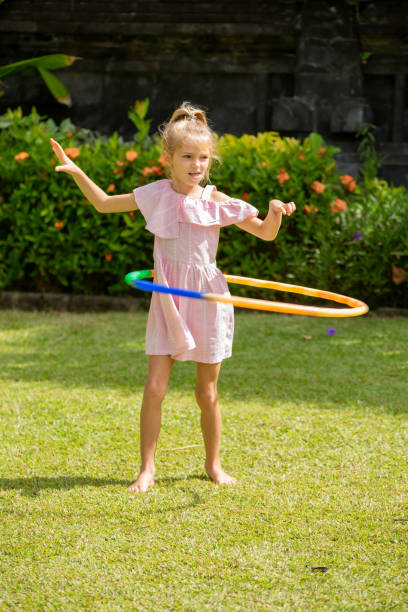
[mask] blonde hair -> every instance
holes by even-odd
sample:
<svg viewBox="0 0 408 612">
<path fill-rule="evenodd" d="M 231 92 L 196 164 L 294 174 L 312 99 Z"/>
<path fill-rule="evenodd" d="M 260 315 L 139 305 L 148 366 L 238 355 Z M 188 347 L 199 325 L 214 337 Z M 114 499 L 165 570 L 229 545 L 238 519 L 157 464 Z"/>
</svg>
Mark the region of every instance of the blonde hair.
<svg viewBox="0 0 408 612">
<path fill-rule="evenodd" d="M 169 121 L 159 126 L 159 131 L 161 138 L 163 151 L 167 151 L 172 156 L 176 150 L 185 140 L 200 141 L 207 141 L 211 150 L 210 162 L 204 180 L 209 181 L 209 173 L 212 162 L 214 159 L 218 161 L 218 157 L 215 152 L 217 136 L 208 124 L 206 114 L 204 110 L 193 106 L 188 102 L 184 102 L 181 106 L 174 111 Z"/>
</svg>

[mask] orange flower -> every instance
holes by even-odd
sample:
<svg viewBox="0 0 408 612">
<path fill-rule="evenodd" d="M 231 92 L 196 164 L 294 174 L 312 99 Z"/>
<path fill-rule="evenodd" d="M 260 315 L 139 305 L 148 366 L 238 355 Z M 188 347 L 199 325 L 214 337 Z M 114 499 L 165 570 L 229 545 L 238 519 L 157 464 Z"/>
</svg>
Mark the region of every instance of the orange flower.
<svg viewBox="0 0 408 612">
<path fill-rule="evenodd" d="M 30 155 L 26 152 L 24 151 L 17 154 L 16 154 L 14 158 L 17 162 L 21 162 L 28 158 L 29 156 Z"/>
<path fill-rule="evenodd" d="M 163 166 L 164 166 L 168 165 L 165 159 L 164 155 L 160 155 L 158 159 L 158 162 Z"/>
<path fill-rule="evenodd" d="M 348 207 L 346 201 L 342 200 L 338 198 L 337 197 L 335 201 L 338 208 L 340 210 L 346 211 Z"/>
<path fill-rule="evenodd" d="M 121 168 L 117 168 L 113 170 L 113 174 L 123 176 L 123 169 Z"/>
<path fill-rule="evenodd" d="M 264 161 L 262 161 L 261 165 L 264 167 L 269 167 L 270 165 L 268 162 Z"/>
<path fill-rule="evenodd" d="M 325 189 L 325 185 L 322 183 L 318 181 L 313 181 L 313 183 L 311 185 L 311 189 L 317 193 L 319 194 L 323 193 Z"/>
<path fill-rule="evenodd" d="M 105 255 L 105 259 L 108 263 L 109 262 L 111 261 L 113 256 L 112 257 L 112 253 L 108 253 L 106 254 Z"/>
<path fill-rule="evenodd" d="M 351 192 L 355 190 L 356 186 L 356 182 L 354 179 L 347 184 L 347 190 Z"/>
<path fill-rule="evenodd" d="M 133 211 L 131 211 L 128 213 L 130 218 L 133 220 L 135 217 L 135 215 Z"/>
<path fill-rule="evenodd" d="M 61 230 L 63 228 L 64 224 L 61 220 L 59 220 L 55 222 L 54 226 L 57 230 Z"/>
<path fill-rule="evenodd" d="M 298 157 L 301 161 L 305 161 L 306 158 L 305 157 L 303 153 L 300 153 L 298 156 Z"/>
<path fill-rule="evenodd" d="M 248 192 L 243 192 L 241 195 L 241 199 L 247 202 L 248 202 L 250 197 L 250 193 Z"/>
<path fill-rule="evenodd" d="M 318 154 L 321 155 L 323 155 L 325 153 L 326 149 L 324 147 L 320 147 L 318 150 Z"/>
<path fill-rule="evenodd" d="M 306 214 L 310 215 L 310 214 L 319 212 L 319 209 L 313 205 L 310 206 L 306 204 L 304 207 L 304 212 L 305 210 Z"/>
<path fill-rule="evenodd" d="M 341 211 L 341 210 L 346 211 L 348 207 L 346 202 L 345 201 L 338 198 L 336 198 L 335 201 L 330 203 L 331 210 L 333 213 L 337 213 Z"/>
<path fill-rule="evenodd" d="M 118 167 L 123 167 L 125 164 L 125 162 L 118 160 L 116 163 Z"/>
<path fill-rule="evenodd" d="M 163 174 L 163 169 L 161 167 L 157 166 L 152 166 L 152 170 L 155 175 L 159 176 Z"/>
<path fill-rule="evenodd" d="M 80 149 L 75 147 L 69 147 L 64 150 L 65 154 L 72 159 L 73 159 L 77 158 L 80 154 Z"/>
<path fill-rule="evenodd" d="M 143 176 L 147 176 L 151 175 L 154 171 L 153 168 L 147 166 L 143 168 L 142 171 L 141 170 Z"/>
<path fill-rule="evenodd" d="M 281 168 L 279 171 L 277 179 L 278 178 L 278 183 L 282 184 L 288 180 L 289 180 L 290 176 L 286 171 L 286 169 L 285 168 Z"/>
<path fill-rule="evenodd" d="M 70 138 L 74 135 L 73 134 L 72 132 L 67 132 L 66 136 L 68 137 L 66 138 Z"/>
<path fill-rule="evenodd" d="M 341 183 L 344 185 L 348 185 L 349 183 L 354 181 L 354 178 L 350 175 L 341 175 L 340 178 Z"/>
<path fill-rule="evenodd" d="M 114 184 L 110 184 L 107 188 L 107 192 L 110 193 L 114 192 L 116 188 Z"/>
<path fill-rule="evenodd" d="M 126 152 L 125 156 L 127 161 L 132 162 L 138 157 L 138 153 L 137 152 L 133 150 L 130 150 Z"/>
</svg>

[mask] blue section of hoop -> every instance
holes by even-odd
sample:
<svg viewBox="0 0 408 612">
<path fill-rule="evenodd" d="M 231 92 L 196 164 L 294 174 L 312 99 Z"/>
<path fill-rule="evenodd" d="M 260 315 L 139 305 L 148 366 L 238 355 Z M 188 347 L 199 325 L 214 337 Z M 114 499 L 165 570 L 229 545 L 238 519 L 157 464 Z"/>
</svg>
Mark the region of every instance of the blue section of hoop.
<svg viewBox="0 0 408 612">
<path fill-rule="evenodd" d="M 146 291 L 162 293 L 176 295 L 198 299 L 205 299 L 205 293 L 177 288 L 169 287 L 148 281 L 138 280 L 137 279 L 133 281 L 134 286 L 138 289 Z"/>
</svg>

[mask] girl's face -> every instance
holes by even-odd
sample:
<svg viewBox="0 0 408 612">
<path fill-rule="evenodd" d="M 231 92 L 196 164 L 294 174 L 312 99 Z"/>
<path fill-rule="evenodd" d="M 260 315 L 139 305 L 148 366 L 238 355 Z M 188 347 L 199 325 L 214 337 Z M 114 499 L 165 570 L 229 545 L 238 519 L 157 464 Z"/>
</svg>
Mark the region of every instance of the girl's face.
<svg viewBox="0 0 408 612">
<path fill-rule="evenodd" d="M 170 166 L 172 182 L 178 191 L 194 191 L 194 188 L 198 186 L 201 181 L 206 178 L 211 158 L 211 149 L 208 143 L 204 142 L 196 142 L 189 140 L 183 142 L 174 152 L 172 155 L 165 151 L 165 156 Z"/>
</svg>

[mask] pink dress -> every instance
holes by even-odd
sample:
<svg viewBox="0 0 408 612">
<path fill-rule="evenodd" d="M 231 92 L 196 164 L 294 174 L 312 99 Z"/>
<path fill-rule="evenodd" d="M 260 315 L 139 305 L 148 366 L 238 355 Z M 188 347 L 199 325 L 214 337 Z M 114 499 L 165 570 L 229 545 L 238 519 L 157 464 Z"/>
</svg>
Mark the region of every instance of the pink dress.
<svg viewBox="0 0 408 612">
<path fill-rule="evenodd" d="M 241 222 L 247 218 L 258 214 L 258 210 L 246 202 L 232 198 L 222 202 L 211 201 L 211 194 L 216 188 L 208 185 L 199 200 L 174 192 L 170 180 L 163 179 L 135 189 L 134 194 L 137 205 L 146 221 L 146 228 L 155 235 L 154 256 L 155 283 L 203 292 L 229 294 L 227 284 L 223 275 L 216 265 L 216 257 L 220 227 Z M 231 356 L 234 325 L 233 305 L 153 292 L 149 313 L 146 332 L 146 354 L 151 355 L 169 355 L 174 359 L 180 361 L 190 360 L 205 363 L 217 363 Z"/>
</svg>

